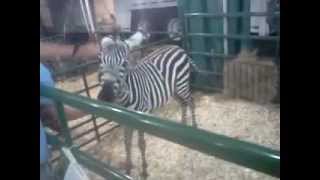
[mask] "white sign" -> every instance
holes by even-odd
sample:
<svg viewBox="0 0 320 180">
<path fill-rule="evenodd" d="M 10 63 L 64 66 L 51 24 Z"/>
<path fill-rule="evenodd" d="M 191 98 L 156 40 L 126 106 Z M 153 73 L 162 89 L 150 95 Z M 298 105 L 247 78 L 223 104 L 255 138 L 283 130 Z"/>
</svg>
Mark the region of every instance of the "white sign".
<svg viewBox="0 0 320 180">
<path fill-rule="evenodd" d="M 168 7 L 177 6 L 177 1 L 175 0 L 132 0 L 131 3 L 131 9 L 142 9 L 155 8 L 159 8 Z"/>
</svg>

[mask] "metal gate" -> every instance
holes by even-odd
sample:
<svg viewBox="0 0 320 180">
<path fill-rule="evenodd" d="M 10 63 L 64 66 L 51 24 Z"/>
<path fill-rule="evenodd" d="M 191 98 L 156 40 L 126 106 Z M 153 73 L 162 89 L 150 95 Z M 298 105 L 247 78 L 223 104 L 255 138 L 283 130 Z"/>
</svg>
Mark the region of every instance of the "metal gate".
<svg viewBox="0 0 320 180">
<path fill-rule="evenodd" d="M 250 12 L 250 2 L 255 0 L 200 0 L 196 1 L 190 0 L 178 0 L 179 16 L 182 19 L 184 27 L 184 46 L 187 50 L 194 61 L 201 70 L 193 73 L 193 78 L 192 80 L 194 87 L 211 91 L 217 91 L 221 92 L 224 87 L 223 78 L 224 74 L 223 71 L 225 62 L 229 61 L 236 57 L 240 51 L 246 50 L 250 50 L 256 47 L 253 41 L 270 42 L 272 47 L 278 50 L 280 36 L 260 36 L 250 34 L 250 17 L 264 17 L 268 15 L 279 17 L 281 12 L 267 13 L 269 12 Z M 276 52 L 274 57 L 278 56 L 278 52 Z"/>
<path fill-rule="evenodd" d="M 54 148 L 58 150 L 63 146 L 70 148 L 80 163 L 87 168 L 92 171 L 107 179 L 132 179 L 128 176 L 123 174 L 117 170 L 94 158 L 90 155 L 80 150 L 80 145 L 76 144 L 71 135 L 71 131 L 66 119 L 63 106 L 66 104 L 92 114 L 102 117 L 110 119 L 115 122 L 129 127 L 134 129 L 141 130 L 145 132 L 181 145 L 194 150 L 226 160 L 276 177 L 280 177 L 280 152 L 265 147 L 209 132 L 171 121 L 162 119 L 141 113 L 137 113 L 108 103 L 98 101 L 85 97 L 77 95 L 43 85 L 40 85 L 40 95 L 47 98 L 53 99 L 56 103 L 60 122 L 62 126 L 62 136 L 58 137 L 48 133 L 49 142 Z"/>
<path fill-rule="evenodd" d="M 146 132 L 210 155 L 214 155 L 220 158 L 278 177 L 280 176 L 280 152 L 252 144 L 240 141 L 227 137 L 196 129 L 172 122 L 132 112 L 107 104 L 52 88 L 41 86 L 41 95 L 52 99 L 56 101 L 61 123 L 63 127 L 63 133 L 59 136 L 54 136 L 49 134 L 49 142 L 58 149 L 61 146 L 71 147 L 79 162 L 91 170 L 106 178 L 117 179 L 130 179 L 130 177 L 123 175 L 118 171 L 82 152 L 79 148 L 95 140 L 99 141 L 100 137 L 108 132 L 100 133 L 98 128 L 111 121 L 131 127 L 135 129 L 142 129 Z M 200 69 L 200 71 L 194 72 L 192 82 L 193 86 L 200 89 L 211 91 L 220 91 L 224 88 L 223 79 L 223 71 L 225 62 L 235 57 L 241 49 L 250 49 L 250 40 L 255 39 L 274 42 L 275 46 L 278 46 L 279 40 L 279 36 L 265 36 L 265 37 L 250 35 L 250 16 L 266 16 L 268 13 L 255 13 L 249 12 L 249 0 L 228 0 L 228 6 L 223 6 L 223 1 L 215 0 L 178 0 L 179 16 L 183 21 L 184 27 L 184 36 L 183 45 Z M 89 112 L 93 115 L 86 121 L 73 127 L 69 127 L 65 118 L 62 106 L 64 103 Z M 95 126 L 76 138 L 80 138 L 87 133 L 93 132 L 96 136 L 83 144 L 75 145 L 74 140 L 71 136 L 71 131 L 91 121 Z M 90 97 L 89 89 L 94 88 L 99 85 L 88 86 L 85 73 L 86 63 L 81 70 L 85 88 L 76 93 L 86 92 L 87 96 Z M 103 125 L 96 125 L 96 116 L 112 119 L 109 121 L 105 121 Z M 228 25 L 228 32 L 224 30 Z M 275 13 L 274 16 L 280 16 Z"/>
</svg>

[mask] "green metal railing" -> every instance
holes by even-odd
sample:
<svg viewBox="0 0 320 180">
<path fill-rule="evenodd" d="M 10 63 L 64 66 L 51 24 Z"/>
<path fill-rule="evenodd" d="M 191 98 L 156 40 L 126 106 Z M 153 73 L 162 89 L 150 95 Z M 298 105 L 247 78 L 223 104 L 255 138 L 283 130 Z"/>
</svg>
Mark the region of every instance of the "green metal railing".
<svg viewBox="0 0 320 180">
<path fill-rule="evenodd" d="M 100 102 L 86 97 L 80 96 L 60 90 L 42 85 L 40 85 L 40 94 L 45 97 L 50 98 L 57 102 L 59 109 L 60 120 L 65 121 L 62 105 L 65 104 L 72 106 L 86 112 L 102 117 L 107 118 L 118 123 L 135 129 L 142 130 L 145 132 L 170 141 L 198 151 L 210 155 L 262 172 L 276 177 L 280 177 L 280 152 L 261 146 L 247 142 L 237 140 L 221 135 L 216 134 L 203 130 L 194 128 L 184 125 L 155 117 L 142 113 L 129 111 L 127 109 L 104 102 Z M 65 141 L 66 145 L 71 146 L 73 141 L 70 138 L 70 132 L 66 123 L 61 123 L 63 127 L 62 130 L 65 137 Z M 92 165 L 90 169 L 95 169 Z"/>
<path fill-rule="evenodd" d="M 71 146 L 73 147 L 69 147 L 72 152 L 79 163 L 93 172 L 106 178 L 106 179 L 119 180 L 131 180 L 133 179 L 129 176 L 123 174 L 118 170 L 94 158 L 90 155 L 89 154 L 82 151 L 81 151 L 79 146 Z M 55 136 L 49 133 L 47 133 L 48 141 L 48 143 L 61 151 L 62 146 L 63 147 L 67 145 L 61 141 Z M 62 151 L 61 153 L 64 158 L 64 155 Z"/>
<path fill-rule="evenodd" d="M 254 16 L 264 17 L 267 16 L 274 16 L 280 19 L 280 13 L 278 12 L 271 13 L 267 12 L 250 12 L 250 0 L 244 0 L 240 1 L 236 0 L 227 0 L 227 13 L 221 12 L 222 7 L 221 1 L 217 0 L 200 0 L 196 1 L 190 0 L 177 0 L 178 4 L 179 18 L 183 21 L 184 35 L 183 41 L 184 47 L 191 56 L 194 61 L 202 71 L 196 72 L 193 73 L 193 77 L 192 84 L 199 89 L 211 90 L 212 92 L 221 91 L 223 88 L 223 72 L 224 60 L 230 59 L 236 55 L 240 49 L 252 49 L 252 40 L 267 41 L 271 41 L 275 43 L 275 47 L 279 45 L 280 36 L 258 36 L 250 34 L 250 18 Z M 227 34 L 223 33 L 223 21 L 225 17 L 228 28 Z M 226 53 L 223 43 L 224 39 L 228 41 L 228 46 L 229 52 Z"/>
<path fill-rule="evenodd" d="M 71 138 L 74 141 L 80 139 L 80 138 L 93 132 L 95 133 L 95 136 L 82 143 L 81 146 L 82 147 L 94 141 L 95 141 L 99 142 L 102 136 L 119 127 L 120 126 L 116 125 L 108 129 L 103 132 L 99 132 L 99 129 L 110 123 L 112 121 L 107 121 L 102 123 L 98 125 L 97 121 L 97 117 L 93 115 L 92 115 L 88 118 L 89 119 L 82 122 L 78 123 L 69 128 L 72 131 L 90 123 L 94 124 L 93 125 L 93 128 L 87 130 Z M 91 98 L 90 90 L 96 88 L 101 84 L 97 83 L 89 86 L 87 78 L 88 73 L 87 72 L 87 71 L 90 67 L 95 66 L 99 64 L 99 60 L 91 60 L 90 62 L 84 63 L 81 64 L 70 68 L 65 70 L 61 70 L 57 72 L 55 72 L 53 76 L 57 79 L 62 76 L 66 75 L 66 74 L 78 71 L 80 72 L 81 78 L 84 85 L 84 88 L 77 90 L 75 90 L 74 94 L 80 94 L 85 92 L 85 95 L 90 98 Z"/>
</svg>

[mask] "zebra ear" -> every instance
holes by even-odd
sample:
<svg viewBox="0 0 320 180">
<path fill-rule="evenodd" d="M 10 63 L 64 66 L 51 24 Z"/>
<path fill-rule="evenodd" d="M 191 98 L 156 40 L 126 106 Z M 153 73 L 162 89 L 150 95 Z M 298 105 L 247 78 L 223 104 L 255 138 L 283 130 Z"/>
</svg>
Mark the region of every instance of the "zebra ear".
<svg viewBox="0 0 320 180">
<path fill-rule="evenodd" d="M 101 46 L 103 51 L 107 50 L 108 48 L 116 43 L 111 37 L 104 37 L 101 41 Z"/>
<path fill-rule="evenodd" d="M 144 41 L 147 39 L 142 32 L 139 31 L 137 32 L 131 36 L 126 40 L 125 41 L 125 42 L 128 46 L 130 50 L 131 50 L 137 47 L 141 46 L 141 45 L 143 42 Z"/>
</svg>

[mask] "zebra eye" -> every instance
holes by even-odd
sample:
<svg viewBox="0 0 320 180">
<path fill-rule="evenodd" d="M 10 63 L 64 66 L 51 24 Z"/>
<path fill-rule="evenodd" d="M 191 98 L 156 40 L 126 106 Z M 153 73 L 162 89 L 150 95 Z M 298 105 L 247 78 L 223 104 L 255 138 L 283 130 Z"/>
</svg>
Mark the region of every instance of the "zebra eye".
<svg viewBox="0 0 320 180">
<path fill-rule="evenodd" d="M 112 87 L 112 88 L 116 95 L 117 93 L 118 95 L 119 87 L 119 83 L 114 83 Z"/>
<path fill-rule="evenodd" d="M 126 61 L 124 61 L 123 66 L 125 68 L 129 67 L 128 66 L 128 62 Z"/>
</svg>

